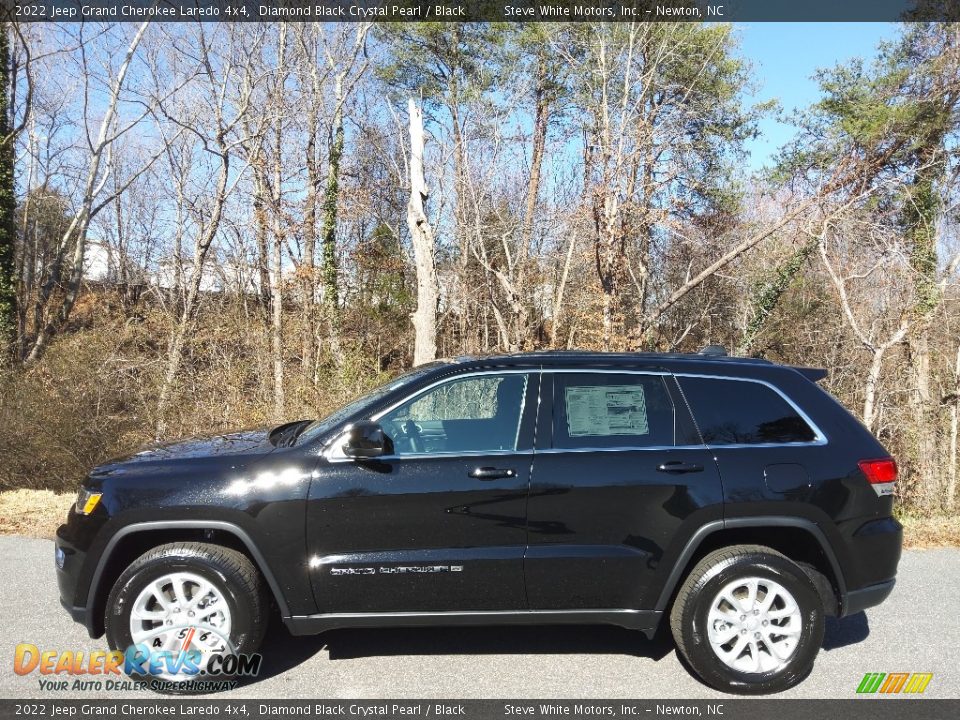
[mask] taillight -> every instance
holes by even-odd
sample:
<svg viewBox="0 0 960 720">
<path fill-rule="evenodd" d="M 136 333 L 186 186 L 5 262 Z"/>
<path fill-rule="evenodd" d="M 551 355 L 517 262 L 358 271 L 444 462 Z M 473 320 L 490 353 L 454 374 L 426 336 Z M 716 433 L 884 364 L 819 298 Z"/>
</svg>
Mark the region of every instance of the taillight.
<svg viewBox="0 0 960 720">
<path fill-rule="evenodd" d="M 884 459 L 862 460 L 858 463 L 860 468 L 868 480 L 872 484 L 883 484 L 895 482 L 897 479 L 898 468 L 896 462 L 893 458 L 882 458 Z"/>
</svg>

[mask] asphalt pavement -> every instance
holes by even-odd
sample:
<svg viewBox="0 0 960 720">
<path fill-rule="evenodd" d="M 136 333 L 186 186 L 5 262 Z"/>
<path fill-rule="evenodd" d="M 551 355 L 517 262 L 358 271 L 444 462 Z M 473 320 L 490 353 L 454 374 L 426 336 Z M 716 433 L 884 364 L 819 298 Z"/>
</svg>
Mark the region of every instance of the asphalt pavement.
<svg viewBox="0 0 960 720">
<path fill-rule="evenodd" d="M 291 637 L 280 622 L 273 622 L 263 649 L 264 665 L 260 678 L 218 697 L 259 699 L 264 698 L 473 698 L 554 699 L 577 698 L 691 699 L 730 698 L 699 683 L 686 669 L 669 639 L 649 641 L 641 634 L 611 627 L 448 628 L 332 631 L 315 637 Z M 923 695 L 934 698 L 960 698 L 960 549 L 905 551 L 895 590 L 884 605 L 842 620 L 828 619 L 825 643 L 810 677 L 779 697 L 851 698 L 866 672 L 926 672 L 935 674 Z M 5 618 L 0 625 L 0 697 L 66 699 L 102 697 L 148 699 L 157 697 L 148 691 L 120 693 L 40 690 L 38 672 L 22 676 L 13 673 L 15 645 L 25 642 L 50 650 L 94 651 L 107 649 L 104 639 L 91 640 L 83 628 L 71 621 L 58 602 L 51 541 L 0 536 L 0 604 Z"/>
</svg>

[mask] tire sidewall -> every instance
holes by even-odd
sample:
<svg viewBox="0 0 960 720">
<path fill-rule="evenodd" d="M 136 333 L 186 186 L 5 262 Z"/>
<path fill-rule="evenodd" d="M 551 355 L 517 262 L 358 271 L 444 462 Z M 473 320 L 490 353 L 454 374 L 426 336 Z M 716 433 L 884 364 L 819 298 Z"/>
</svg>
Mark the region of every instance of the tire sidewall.
<svg viewBox="0 0 960 720">
<path fill-rule="evenodd" d="M 741 694 L 764 694 L 782 691 L 797 684 L 809 674 L 822 643 L 824 628 L 822 604 L 816 589 L 800 568 L 786 558 L 760 553 L 719 563 L 707 571 L 695 586 L 696 600 L 689 604 L 682 620 L 687 639 L 688 660 L 707 683 L 721 690 Z M 708 633 L 708 618 L 713 600 L 723 587 L 731 582 L 749 576 L 776 581 L 792 594 L 800 609 L 802 618 L 802 629 L 795 652 L 785 666 L 777 670 L 758 673 L 744 673 L 727 666 L 716 654 L 710 644 Z"/>
<path fill-rule="evenodd" d="M 185 556 L 173 553 L 152 558 L 141 564 L 136 564 L 123 573 L 110 593 L 105 616 L 106 638 L 111 649 L 126 652 L 133 642 L 130 630 L 130 612 L 140 592 L 150 583 L 164 576 L 178 572 L 189 572 L 200 576 L 213 584 L 227 603 L 231 616 L 230 651 L 237 653 L 247 652 L 256 631 L 252 618 L 252 607 L 241 589 L 217 563 L 199 553 Z M 202 672 L 184 679 L 195 680 L 213 677 Z M 218 673 L 216 680 L 231 680 L 232 676 Z M 139 679 L 144 679 L 143 675 L 135 675 Z"/>
</svg>

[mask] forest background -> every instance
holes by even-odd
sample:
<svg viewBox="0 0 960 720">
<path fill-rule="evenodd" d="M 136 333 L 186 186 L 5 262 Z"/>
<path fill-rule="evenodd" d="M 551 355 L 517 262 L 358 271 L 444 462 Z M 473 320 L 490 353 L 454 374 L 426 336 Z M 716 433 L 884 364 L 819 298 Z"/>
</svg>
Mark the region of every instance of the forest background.
<svg viewBox="0 0 960 720">
<path fill-rule="evenodd" d="M 39 490 L 60 510 L 91 465 L 149 442 L 318 416 L 403 369 L 435 357 L 545 349 L 685 352 L 720 343 L 732 353 L 828 369 L 823 385 L 870 428 L 899 460 L 898 513 L 958 540 L 958 426 L 960 422 L 960 25 L 916 22 L 899 26 L 869 55 L 818 72 L 818 97 L 788 118 L 796 131 L 759 170 L 746 157 L 770 118 L 785 117 L 774 102 L 751 102 L 759 71 L 744 54 L 736 25 L 699 23 L 469 24 L 4 24 L 0 36 L 0 511 L 5 529 L 31 532 Z"/>
</svg>

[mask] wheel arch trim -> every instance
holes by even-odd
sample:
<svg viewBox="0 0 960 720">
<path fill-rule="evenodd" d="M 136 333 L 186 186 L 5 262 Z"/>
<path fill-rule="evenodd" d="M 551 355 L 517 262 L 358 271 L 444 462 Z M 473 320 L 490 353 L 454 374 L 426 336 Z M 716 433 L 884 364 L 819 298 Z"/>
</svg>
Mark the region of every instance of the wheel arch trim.
<svg viewBox="0 0 960 720">
<path fill-rule="evenodd" d="M 835 553 L 822 529 L 814 522 L 803 518 L 775 516 L 759 516 L 753 517 L 722 519 L 707 523 L 696 530 L 687 542 L 675 563 L 661 591 L 654 609 L 658 611 L 664 611 L 678 585 L 682 581 L 684 572 L 689 562 L 700 546 L 709 536 L 717 532 L 730 529 L 771 527 L 776 528 L 791 527 L 801 529 L 809 533 L 817 542 L 827 559 L 838 585 L 837 590 L 841 604 L 845 604 L 846 588 L 843 572 Z"/>
<path fill-rule="evenodd" d="M 143 532 L 185 529 L 219 530 L 231 534 L 241 542 L 250 554 L 267 583 L 283 617 L 290 616 L 286 600 L 265 558 L 248 532 L 235 523 L 218 520 L 162 520 L 133 523 L 122 527 L 113 534 L 101 554 L 91 580 L 87 595 L 87 624 L 91 627 L 93 620 L 92 614 L 104 572 L 111 557 L 122 539 Z"/>
</svg>

